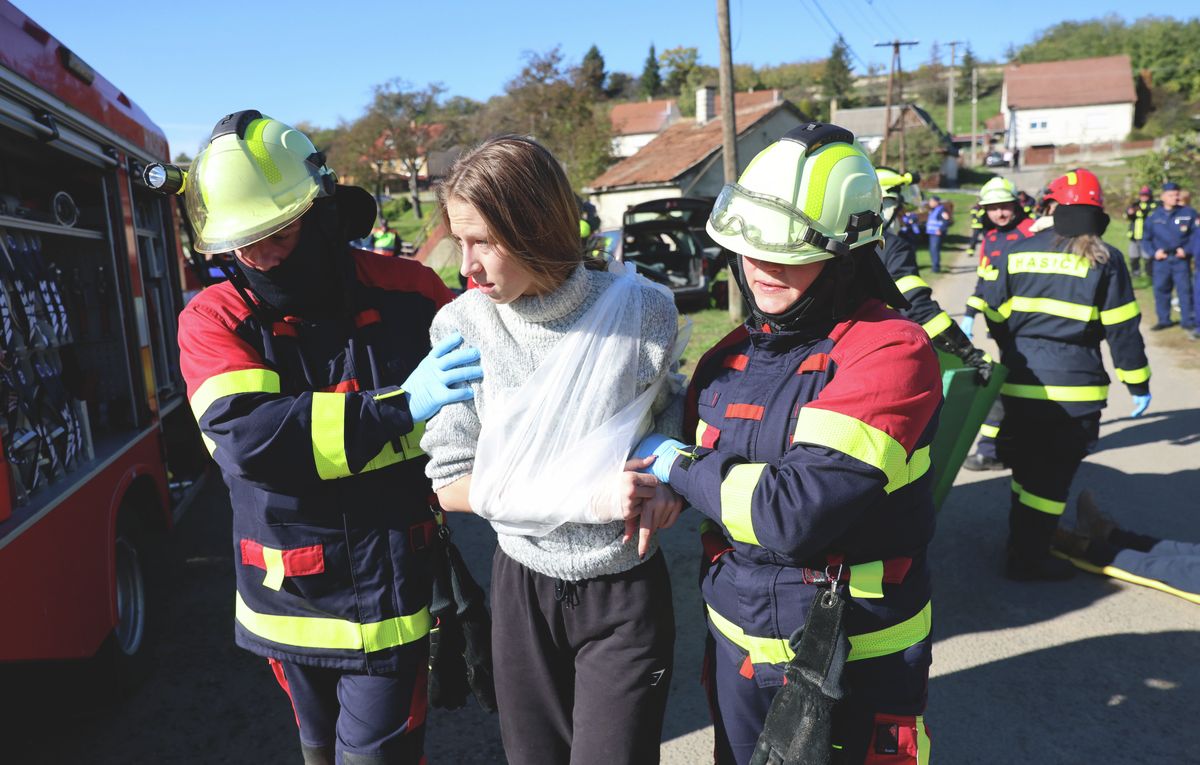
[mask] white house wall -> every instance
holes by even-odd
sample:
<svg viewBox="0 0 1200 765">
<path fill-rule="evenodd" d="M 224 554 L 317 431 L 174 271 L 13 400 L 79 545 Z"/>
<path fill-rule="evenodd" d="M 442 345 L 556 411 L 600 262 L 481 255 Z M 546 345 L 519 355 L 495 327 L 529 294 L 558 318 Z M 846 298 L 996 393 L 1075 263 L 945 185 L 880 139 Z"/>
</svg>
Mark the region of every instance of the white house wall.
<svg viewBox="0 0 1200 765">
<path fill-rule="evenodd" d="M 623 215 L 627 207 L 643 202 L 664 198 L 675 198 L 680 196 L 680 188 L 673 186 L 654 188 L 622 189 L 591 195 L 590 200 L 596 207 L 601 223 L 601 230 L 616 229 L 622 227 Z"/>
<path fill-rule="evenodd" d="M 1134 105 L 1130 103 L 1055 108 L 1021 109 L 1006 115 L 1010 132 L 1015 126 L 1016 146 L 1022 148 L 1039 145 L 1089 144 L 1124 140 L 1133 126 Z"/>
<path fill-rule="evenodd" d="M 614 157 L 624 158 L 631 156 L 641 149 L 657 136 L 657 133 L 639 133 L 641 134 L 620 135 L 614 137 L 612 143 Z"/>
</svg>

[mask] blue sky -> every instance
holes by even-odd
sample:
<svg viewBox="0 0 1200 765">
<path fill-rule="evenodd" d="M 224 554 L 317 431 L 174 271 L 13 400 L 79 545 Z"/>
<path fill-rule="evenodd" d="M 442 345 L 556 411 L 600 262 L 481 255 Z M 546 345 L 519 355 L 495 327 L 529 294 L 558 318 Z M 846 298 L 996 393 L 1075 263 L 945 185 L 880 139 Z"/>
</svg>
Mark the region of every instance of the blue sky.
<svg viewBox="0 0 1200 765">
<path fill-rule="evenodd" d="M 560 46 L 567 60 L 576 63 L 593 42 L 602 51 L 608 69 L 640 73 L 651 43 L 662 49 L 683 45 L 698 47 L 702 63 L 718 63 L 715 0 L 595 0 L 585 3 L 556 0 L 439 0 L 414 3 L 403 0 L 180 1 L 162 0 L 15 0 L 15 4 L 130 96 L 164 129 L 174 151 L 194 152 L 223 113 L 251 107 L 288 122 L 306 121 L 327 127 L 359 116 L 370 97 L 373 85 L 398 77 L 416 85 L 441 81 L 451 94 L 483 100 L 499 92 L 520 71 L 524 53 Z M 932 41 L 967 40 L 979 58 L 1000 59 L 1008 46 L 1029 42 L 1040 29 L 1064 20 L 1085 20 L 1114 13 L 1128 20 L 1147 15 L 1188 16 L 1187 3 L 1161 1 L 1061 0 L 1052 3 L 1021 0 L 987 3 L 899 0 L 730 0 L 735 62 L 761 65 L 825 57 L 839 29 L 862 62 L 886 64 L 890 52 L 873 44 L 896 36 L 921 43 L 904 51 L 905 67 L 928 60 Z"/>
</svg>

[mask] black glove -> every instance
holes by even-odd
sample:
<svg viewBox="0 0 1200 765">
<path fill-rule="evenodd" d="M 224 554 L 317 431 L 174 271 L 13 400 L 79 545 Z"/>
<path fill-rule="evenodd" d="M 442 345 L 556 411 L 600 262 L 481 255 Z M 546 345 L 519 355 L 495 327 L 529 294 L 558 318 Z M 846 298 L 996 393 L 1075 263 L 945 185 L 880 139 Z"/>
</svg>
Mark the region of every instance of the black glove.
<svg viewBox="0 0 1200 765">
<path fill-rule="evenodd" d="M 441 617 L 430 632 L 430 646 L 428 682 L 428 703 L 434 708 L 457 709 L 465 705 L 470 688 L 467 679 L 467 672 L 463 654 L 463 643 L 461 630 L 453 617 Z"/>
<path fill-rule="evenodd" d="M 975 382 L 981 386 L 986 386 L 990 380 L 992 372 L 992 365 L 986 358 L 984 352 L 972 345 L 970 340 L 959 326 L 952 322 L 945 330 L 932 338 L 934 346 L 944 352 L 955 356 L 962 360 L 965 366 L 975 367 L 976 373 Z"/>
</svg>

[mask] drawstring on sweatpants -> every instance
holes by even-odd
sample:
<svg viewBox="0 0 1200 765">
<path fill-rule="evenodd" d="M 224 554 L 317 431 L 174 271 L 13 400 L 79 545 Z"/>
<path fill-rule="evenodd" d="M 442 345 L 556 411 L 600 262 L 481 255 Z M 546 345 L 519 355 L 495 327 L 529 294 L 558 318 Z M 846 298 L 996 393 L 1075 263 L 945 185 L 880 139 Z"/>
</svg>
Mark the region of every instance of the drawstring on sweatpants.
<svg viewBox="0 0 1200 765">
<path fill-rule="evenodd" d="M 579 604 L 579 598 L 577 586 L 575 582 L 561 579 L 555 579 L 555 600 L 560 603 L 566 608 L 573 608 Z"/>
</svg>

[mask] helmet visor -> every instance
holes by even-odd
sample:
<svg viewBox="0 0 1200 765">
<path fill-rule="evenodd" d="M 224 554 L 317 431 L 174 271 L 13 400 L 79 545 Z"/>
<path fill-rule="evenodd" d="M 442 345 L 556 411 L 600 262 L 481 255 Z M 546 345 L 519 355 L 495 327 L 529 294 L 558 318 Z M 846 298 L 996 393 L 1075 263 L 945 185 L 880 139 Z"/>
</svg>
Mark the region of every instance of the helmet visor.
<svg viewBox="0 0 1200 765">
<path fill-rule="evenodd" d="M 822 250 L 814 241 L 814 234 L 823 239 L 811 218 L 793 205 L 772 196 L 751 192 L 735 182 L 724 186 L 714 205 L 710 218 L 710 224 L 715 231 L 726 236 L 740 236 L 748 243 L 759 250 L 782 253 L 797 253 L 803 250 Z"/>
<path fill-rule="evenodd" d="M 188 217 L 196 233 L 195 249 L 203 253 L 223 253 L 254 243 L 272 235 L 304 214 L 318 197 L 327 195 L 334 184 L 322 177 L 321 168 L 310 162 L 290 162 L 248 142 L 217 140 L 205 147 L 194 160 L 185 190 L 185 203 Z"/>
</svg>

